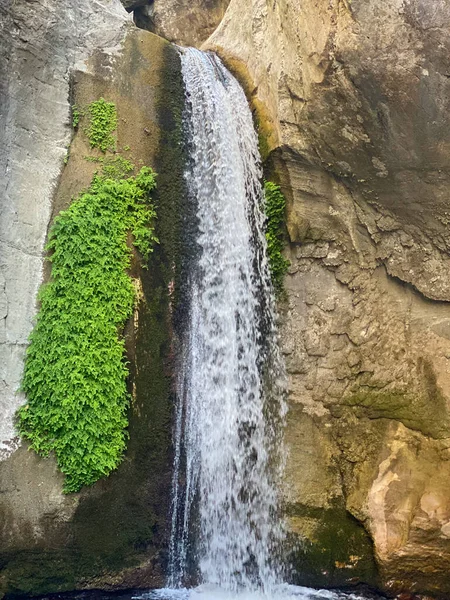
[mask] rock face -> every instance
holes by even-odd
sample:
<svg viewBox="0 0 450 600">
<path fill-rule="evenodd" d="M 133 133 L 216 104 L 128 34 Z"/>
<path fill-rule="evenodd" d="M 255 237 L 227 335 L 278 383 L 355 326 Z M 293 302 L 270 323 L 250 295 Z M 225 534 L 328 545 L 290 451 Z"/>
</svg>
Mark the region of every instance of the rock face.
<svg viewBox="0 0 450 600">
<path fill-rule="evenodd" d="M 151 2 L 122 0 L 128 11 L 130 6 L 134 9 L 134 19 L 138 26 L 160 35 L 173 43 L 189 46 L 197 46 L 206 40 L 215 29 L 223 17 L 230 0 L 202 0 L 196 3 L 189 0 L 155 0 Z"/>
<path fill-rule="evenodd" d="M 37 3 L 16 1 L 0 7 L 2 18 L 0 56 L 2 93 L 1 202 L 1 249 L 3 326 L 0 364 L 3 384 L 0 407 L 3 459 L 0 463 L 0 598 L 4 594 L 36 594 L 84 588 L 153 587 L 162 585 L 167 511 L 171 468 L 170 445 L 171 408 L 170 395 L 170 327 L 168 285 L 172 280 L 174 215 L 183 168 L 179 156 L 179 119 L 183 98 L 178 54 L 165 40 L 135 27 L 118 1 L 64 3 L 63 9 L 56 0 Z M 98 164 L 84 159 L 91 152 L 82 121 L 74 133 L 70 111 L 72 102 L 81 109 L 101 97 L 116 104 L 118 114 L 117 147 L 134 163 L 152 166 L 158 173 L 158 234 L 161 240 L 147 271 L 134 260 L 131 271 L 138 291 L 134 318 L 127 326 L 125 337 L 130 367 L 130 389 L 133 399 L 129 414 L 129 443 L 124 461 L 114 474 L 78 494 L 62 495 L 62 477 L 52 457 L 40 459 L 24 445 L 18 448 L 11 418 L 22 399 L 16 390 L 21 377 L 24 352 L 36 309 L 36 293 L 43 275 L 43 247 L 50 219 L 69 205 L 72 197 L 88 187 Z"/>
<path fill-rule="evenodd" d="M 270 153 L 266 171 L 280 182 L 288 200 L 287 227 L 291 268 L 286 280 L 287 296 L 282 337 L 290 379 L 290 410 L 287 440 L 290 453 L 286 477 L 286 501 L 292 533 L 305 541 L 296 555 L 298 580 L 325 585 L 364 580 L 391 590 L 450 595 L 450 494 L 447 483 L 450 472 L 450 278 L 449 274 L 450 162 L 450 4 L 445 0 L 343 0 L 334 2 L 231 0 L 221 24 L 202 47 L 216 50 L 243 83 L 256 110 L 266 153 Z M 163 6 L 155 2 L 153 19 L 160 18 L 160 33 L 172 39 L 175 23 Z M 192 43 L 191 30 L 176 38 L 179 43 Z M 201 0 L 191 3 L 194 12 L 204 7 Z"/>
<path fill-rule="evenodd" d="M 450 537 L 449 449 L 450 435 L 450 301 L 449 250 L 450 178 L 449 53 L 450 8 L 448 2 L 357 0 L 332 3 L 281 1 L 273 4 L 232 0 L 222 23 L 206 44 L 232 63 L 237 59 L 245 63 L 254 88 L 253 96 L 266 105 L 275 132 L 271 165 L 287 196 L 290 272 L 286 281 L 288 296 L 284 313 L 283 343 L 290 379 L 291 410 L 287 438 L 290 455 L 286 478 L 286 495 L 293 532 L 310 541 L 316 564 L 315 579 L 326 583 L 364 579 L 387 589 L 449 594 Z M 308 550 L 298 552 L 299 578 L 304 580 L 307 572 Z M 370 563 L 371 543 L 379 574 Z M 315 548 L 325 546 L 322 562 Z"/>
<path fill-rule="evenodd" d="M 408 591 L 448 598 L 450 558 L 450 279 L 449 272 L 450 172 L 450 4 L 444 0 L 342 0 L 327 3 L 314 0 L 201 0 L 123 1 L 138 23 L 180 44 L 201 44 L 217 51 L 242 81 L 256 110 L 268 174 L 280 181 L 288 201 L 287 228 L 290 271 L 286 279 L 282 340 L 290 381 L 290 409 L 287 433 L 286 508 L 293 544 L 297 581 L 330 586 L 362 580 L 393 592 Z M 5 1 L 0 6 L 1 107 L 0 336 L 0 451 L 5 459 L 0 465 L 0 589 L 13 593 L 46 592 L 77 587 L 160 585 L 162 557 L 157 554 L 164 530 L 169 461 L 168 306 L 166 293 L 173 256 L 170 215 L 160 219 L 167 243 L 148 277 L 137 271 L 144 298 L 127 333 L 136 399 L 130 417 L 130 445 L 126 460 L 115 475 L 78 495 L 62 496 L 60 477 L 51 458 L 43 461 L 17 444 L 12 416 L 23 399 L 17 391 L 42 268 L 42 250 L 50 217 L 88 182 L 94 167 L 83 162 L 83 136 L 75 137 L 67 167 L 61 172 L 71 136 L 69 74 L 75 68 L 74 99 L 82 104 L 107 94 L 119 105 L 119 144 L 137 145 L 137 156 L 160 171 L 160 193 L 172 194 L 182 175 L 176 172 L 176 111 L 169 106 L 176 92 L 177 60 L 162 40 L 145 33 L 126 33 L 126 14 L 116 0 L 64 2 Z M 158 96 L 165 101 L 164 111 L 157 108 Z"/>
<path fill-rule="evenodd" d="M 0 458 L 9 455 L 18 445 L 13 426 L 13 415 L 24 399 L 18 391 L 21 380 L 23 357 L 35 313 L 36 295 L 42 275 L 43 247 L 51 212 L 51 197 L 57 183 L 71 137 L 69 89 L 69 71 L 75 67 L 83 69 L 85 60 L 98 48 L 109 48 L 112 54 L 119 49 L 125 33 L 126 16 L 118 1 L 104 0 L 93 5 L 89 1 L 66 3 L 63 12 L 58 4 L 49 0 L 40 3 L 7 1 L 0 4 L 0 54 L 1 58 L 0 119 L 1 144 L 0 151 L 0 311 L 0 425 Z"/>
</svg>

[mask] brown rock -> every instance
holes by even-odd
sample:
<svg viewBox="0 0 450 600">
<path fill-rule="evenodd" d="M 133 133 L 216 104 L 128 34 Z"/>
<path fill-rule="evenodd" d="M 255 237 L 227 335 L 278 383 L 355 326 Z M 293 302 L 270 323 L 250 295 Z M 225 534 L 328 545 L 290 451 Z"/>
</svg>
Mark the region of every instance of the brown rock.
<svg viewBox="0 0 450 600">
<path fill-rule="evenodd" d="M 230 0 L 203 0 L 195 2 L 188 0 L 121 0 L 126 10 L 130 11 L 134 10 L 134 17 L 137 25 L 180 45 L 197 46 L 207 39 L 215 29 L 223 17 Z"/>
<path fill-rule="evenodd" d="M 450 7 L 447 1 L 358 0 L 332 3 L 286 0 L 271 3 L 231 0 L 223 20 L 204 46 L 216 50 L 239 77 L 238 60 L 246 65 L 245 86 L 251 91 L 251 102 L 263 104 L 273 129 L 272 163 L 288 199 L 288 230 L 291 243 L 301 243 L 296 270 L 286 280 L 290 308 L 285 317 L 285 334 L 294 338 L 294 348 L 305 347 L 308 354 L 308 373 L 290 367 L 290 395 L 293 411 L 289 426 L 290 465 L 287 472 L 287 485 L 296 492 L 291 505 L 322 509 L 322 525 L 332 534 L 325 507 L 330 505 L 330 483 L 337 468 L 342 478 L 342 487 L 333 487 L 333 498 L 339 498 L 372 538 L 382 584 L 392 592 L 450 595 L 450 528 L 448 476 L 445 454 L 450 438 L 450 304 L 450 99 Z M 311 519 L 303 513 L 295 522 L 295 532 L 312 540 Z M 349 563 L 329 541 L 327 546 L 336 558 L 323 569 L 333 578 L 333 566 Z M 316 315 L 322 301 L 335 297 L 335 310 Z M 313 416 L 321 426 L 319 433 L 304 426 Z M 303 431 L 302 446 L 292 446 L 296 431 Z M 325 243 L 329 244 L 327 257 L 321 253 Z M 295 354 L 289 356 L 289 364 L 295 364 Z M 332 349 L 339 338 L 339 350 Z"/>
</svg>

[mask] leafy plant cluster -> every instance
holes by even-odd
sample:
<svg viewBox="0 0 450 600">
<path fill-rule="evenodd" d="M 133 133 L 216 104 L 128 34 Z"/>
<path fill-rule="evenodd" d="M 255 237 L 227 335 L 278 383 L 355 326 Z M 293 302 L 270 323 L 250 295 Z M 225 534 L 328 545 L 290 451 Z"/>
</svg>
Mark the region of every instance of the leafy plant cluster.
<svg viewBox="0 0 450 600">
<path fill-rule="evenodd" d="M 72 126 L 75 130 L 77 128 L 82 115 L 82 112 L 78 107 L 76 104 L 72 105 Z"/>
<path fill-rule="evenodd" d="M 155 175 L 150 168 L 144 166 L 135 177 L 117 179 L 104 175 L 96 175 L 89 189 L 73 201 L 69 209 L 60 213 L 50 231 L 47 250 L 51 251 L 52 280 L 40 290 L 40 310 L 27 353 L 23 385 L 29 403 L 19 410 L 18 421 L 21 435 L 30 441 L 35 451 L 44 456 L 53 450 L 60 469 L 66 475 L 64 492 L 75 492 L 85 485 L 90 485 L 116 468 L 121 461 L 126 444 L 127 410 L 129 399 L 126 388 L 127 369 L 124 359 L 124 340 L 117 335 L 133 311 L 134 287 L 126 271 L 131 262 L 131 251 L 127 244 L 127 235 L 130 230 L 134 237 L 134 244 L 146 262 L 156 240 L 152 223 L 156 216 L 148 194 L 155 186 Z"/>
<path fill-rule="evenodd" d="M 97 148 L 104 152 L 108 150 L 115 151 L 116 147 L 116 138 L 112 135 L 117 127 L 117 111 L 114 102 L 108 102 L 101 97 L 99 100 L 91 102 L 87 107 L 87 114 L 89 122 L 86 132 L 91 148 Z"/>
<path fill-rule="evenodd" d="M 266 228 L 266 233 L 268 257 L 272 280 L 275 290 L 278 294 L 282 292 L 283 288 L 283 279 L 289 267 L 290 263 L 282 254 L 283 246 L 283 228 L 286 202 L 279 186 L 269 181 L 264 181 L 265 211 L 267 219 Z"/>
<path fill-rule="evenodd" d="M 102 174 L 105 176 L 116 179 L 124 178 L 130 175 L 135 168 L 135 164 L 118 154 L 111 156 L 84 156 L 84 159 L 89 162 L 97 163 L 102 165 Z"/>
</svg>

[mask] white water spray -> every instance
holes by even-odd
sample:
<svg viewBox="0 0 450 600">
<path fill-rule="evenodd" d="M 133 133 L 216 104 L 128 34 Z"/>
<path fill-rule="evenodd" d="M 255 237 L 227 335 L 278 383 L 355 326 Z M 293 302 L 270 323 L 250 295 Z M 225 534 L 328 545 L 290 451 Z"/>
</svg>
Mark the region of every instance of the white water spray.
<svg viewBox="0 0 450 600">
<path fill-rule="evenodd" d="M 187 106 L 185 117 L 190 159 L 186 177 L 190 198 L 195 207 L 198 229 L 195 241 L 198 251 L 189 272 L 189 312 L 185 326 L 178 392 L 172 508 L 172 531 L 170 547 L 169 586 L 178 588 L 185 582 L 188 563 L 197 562 L 201 582 L 234 592 L 240 590 L 268 592 L 282 580 L 276 555 L 284 531 L 278 514 L 277 480 L 281 466 L 281 435 L 285 412 L 283 371 L 276 341 L 272 290 L 266 258 L 260 160 L 251 112 L 241 87 L 216 56 L 193 49 L 183 49 L 181 55 Z M 182 470 L 185 475 L 184 486 L 180 482 Z"/>
</svg>

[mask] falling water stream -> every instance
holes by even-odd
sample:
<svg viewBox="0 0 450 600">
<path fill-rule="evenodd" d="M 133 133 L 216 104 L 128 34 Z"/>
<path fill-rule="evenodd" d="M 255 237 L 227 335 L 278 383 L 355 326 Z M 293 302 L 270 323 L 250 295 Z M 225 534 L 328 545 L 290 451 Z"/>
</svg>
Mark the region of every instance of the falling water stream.
<svg viewBox="0 0 450 600">
<path fill-rule="evenodd" d="M 167 588 L 134 595 L 128 593 L 118 596 L 95 592 L 70 595 L 75 600 L 237 600 L 361 600 L 380 597 L 286 585 L 281 552 L 285 531 L 278 505 L 284 454 L 282 436 L 286 410 L 284 373 L 277 342 L 273 295 L 266 256 L 260 159 L 251 113 L 241 87 L 215 55 L 189 48 L 180 50 L 186 96 L 185 129 L 189 158 L 186 174 L 190 212 L 195 215 L 189 262 L 183 286 L 184 319 L 181 327 L 177 390 L 178 399 L 174 443 L 175 447 L 169 568 Z"/>
<path fill-rule="evenodd" d="M 281 520 L 277 518 L 276 455 L 282 441 L 276 435 L 285 412 L 281 390 L 283 373 L 276 344 L 273 305 L 269 272 L 266 259 L 259 152 L 251 114 L 242 88 L 214 54 L 187 49 L 182 52 L 182 68 L 187 100 L 185 120 L 190 156 L 187 178 L 190 200 L 195 203 L 198 226 L 196 241 L 198 248 L 197 259 L 190 269 L 187 290 L 190 306 L 184 335 L 181 374 L 178 386 L 178 404 L 169 577 L 170 586 L 181 586 L 185 578 L 190 553 L 194 545 L 200 580 L 230 591 L 260 589 L 267 592 L 282 579 L 274 556 L 282 536 Z M 178 482 L 183 463 L 186 483 L 182 491 Z"/>
<path fill-rule="evenodd" d="M 278 509 L 278 496 L 284 456 L 282 436 L 286 410 L 284 372 L 277 343 L 273 294 L 266 255 L 264 228 L 262 177 L 257 139 L 250 110 L 243 89 L 214 54 L 189 48 L 180 50 L 186 100 L 184 119 L 189 158 L 186 174 L 188 200 L 196 217 L 193 258 L 189 267 L 184 288 L 185 321 L 182 333 L 177 390 L 178 401 L 175 430 L 175 449 L 168 589 L 152 592 L 149 597 L 183 599 L 187 597 L 214 600 L 237 598 L 362 598 L 353 594 L 310 590 L 284 584 L 280 556 L 284 535 L 283 522 Z M 201 585 L 191 590 L 183 588 L 193 580 Z"/>
</svg>

